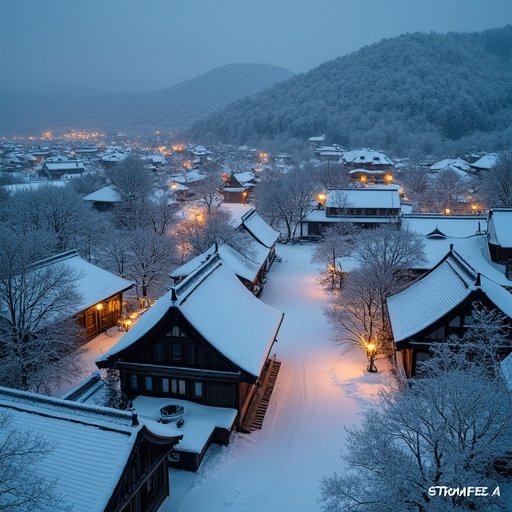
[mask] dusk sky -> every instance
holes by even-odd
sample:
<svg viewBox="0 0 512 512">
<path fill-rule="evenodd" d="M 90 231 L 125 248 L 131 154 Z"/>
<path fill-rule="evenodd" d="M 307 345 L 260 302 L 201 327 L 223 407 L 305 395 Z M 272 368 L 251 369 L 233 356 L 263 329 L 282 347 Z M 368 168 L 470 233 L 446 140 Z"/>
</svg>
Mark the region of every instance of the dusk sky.
<svg viewBox="0 0 512 512">
<path fill-rule="evenodd" d="M 416 31 L 476 31 L 503 26 L 512 22 L 512 0 L 338 0 L 261 0 L 257 1 L 229 0 L 66 0 L 2 0 L 0 22 L 0 89 L 35 90 L 57 84 L 84 86 L 110 92 L 129 92 L 159 89 L 192 78 L 218 66 L 234 63 L 268 63 L 297 72 L 307 71 L 324 62 L 385 38 Z"/>
</svg>

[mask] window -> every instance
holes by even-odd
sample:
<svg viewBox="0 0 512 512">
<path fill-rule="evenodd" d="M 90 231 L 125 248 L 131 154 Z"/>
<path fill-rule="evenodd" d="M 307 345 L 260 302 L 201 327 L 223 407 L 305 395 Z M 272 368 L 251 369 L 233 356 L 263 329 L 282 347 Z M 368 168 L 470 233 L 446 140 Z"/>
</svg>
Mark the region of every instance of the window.
<svg viewBox="0 0 512 512">
<path fill-rule="evenodd" d="M 152 391 L 153 389 L 153 378 L 150 376 L 145 376 L 145 387 L 146 391 Z"/>
<path fill-rule="evenodd" d="M 168 336 L 175 337 L 184 337 L 186 336 L 177 325 L 174 325 L 167 333 L 166 335 Z"/>
<path fill-rule="evenodd" d="M 169 379 L 167 378 L 162 378 L 162 392 L 165 393 L 169 393 Z"/>
<path fill-rule="evenodd" d="M 202 397 L 203 395 L 203 383 L 201 382 L 195 382 L 194 385 L 194 396 L 197 397 Z"/>
<path fill-rule="evenodd" d="M 133 374 L 131 375 L 130 376 L 130 388 L 135 390 L 138 389 L 138 376 L 134 374 Z"/>
<path fill-rule="evenodd" d="M 181 395 L 185 395 L 186 393 L 186 384 L 185 380 L 179 380 L 178 383 L 179 387 L 178 388 L 178 393 Z"/>
<path fill-rule="evenodd" d="M 172 360 L 175 361 L 181 361 L 182 359 L 182 345 L 180 344 L 173 344 L 172 347 Z"/>
<path fill-rule="evenodd" d="M 177 379 L 171 379 L 171 393 L 173 394 L 177 394 Z"/>
</svg>

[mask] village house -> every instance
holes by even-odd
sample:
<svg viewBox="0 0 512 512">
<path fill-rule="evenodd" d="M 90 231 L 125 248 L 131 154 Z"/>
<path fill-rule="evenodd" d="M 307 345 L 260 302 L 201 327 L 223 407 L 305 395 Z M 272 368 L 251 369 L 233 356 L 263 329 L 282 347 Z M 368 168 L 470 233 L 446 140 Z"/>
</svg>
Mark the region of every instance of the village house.
<svg viewBox="0 0 512 512">
<path fill-rule="evenodd" d="M 114 368 L 120 371 L 122 388 L 137 409 L 141 399 L 146 407 L 150 398 L 173 404 L 177 400 L 186 407 L 188 403 L 212 407 L 211 414 L 217 414 L 217 407 L 225 414 L 230 414 L 230 424 L 224 417 L 222 425 L 212 424 L 203 444 L 191 452 L 180 451 L 180 464 L 187 469 L 197 469 L 209 443 L 213 441 L 227 443 L 232 428 L 250 430 L 256 406 L 275 366 L 271 353 L 283 319 L 283 314 L 262 302 L 246 289 L 216 252 L 190 275 L 174 286 L 151 307 L 108 353 L 96 362 L 99 368 Z M 185 418 L 185 426 L 194 425 L 194 413 Z M 191 440 L 184 434 L 184 445 Z"/>
<path fill-rule="evenodd" d="M 37 476 L 53 481 L 55 492 L 62 496 L 63 504 L 76 512 L 156 512 L 169 494 L 169 482 L 168 459 L 182 435 L 169 435 L 156 428 L 154 433 L 150 426 L 141 424 L 135 413 L 62 399 L 49 397 L 29 392 L 0 387 L 0 411 L 8 414 L 11 428 L 39 436 L 52 447 L 48 454 L 40 457 L 31 470 Z M 0 445 L 4 442 L 9 434 L 9 429 L 0 430 Z"/>
<path fill-rule="evenodd" d="M 206 251 L 192 259 L 183 265 L 172 271 L 170 275 L 174 282 L 178 283 L 193 272 L 202 264 L 215 254 L 218 253 L 220 257 L 237 276 L 244 285 L 253 293 L 257 296 L 262 292 L 266 280 L 266 276 L 268 269 L 266 264 L 270 249 L 267 248 L 254 239 L 249 241 L 244 251 L 237 249 L 226 243 L 216 243 Z"/>
<path fill-rule="evenodd" d="M 77 159 L 72 159 L 57 158 L 53 159 L 48 159 L 43 163 L 39 174 L 50 179 L 61 179 L 65 176 L 70 175 L 81 175 L 85 171 L 85 167 L 82 161 Z"/>
<path fill-rule="evenodd" d="M 488 222 L 488 244 L 491 261 L 505 266 L 505 272 L 508 278 L 512 280 L 512 208 L 493 208 L 489 211 Z"/>
<path fill-rule="evenodd" d="M 394 186 L 376 186 L 364 188 L 351 188 L 331 190 L 327 191 L 325 202 L 304 216 L 300 223 L 300 236 L 320 235 L 325 227 L 334 223 L 342 222 L 355 224 L 361 227 L 373 227 L 384 224 L 395 223 L 399 221 L 401 213 L 401 203 L 398 188 Z"/>
<path fill-rule="evenodd" d="M 256 177 L 251 171 L 244 171 L 246 172 L 233 173 L 225 180 L 221 187 L 221 192 L 225 202 L 232 203 L 239 203 L 246 204 L 249 197 L 256 182 Z"/>
<path fill-rule="evenodd" d="M 111 327 L 117 325 L 122 313 L 123 293 L 132 288 L 134 283 L 109 272 L 83 259 L 74 249 L 40 261 L 34 265 L 34 269 L 49 268 L 53 266 L 65 265 L 78 278 L 74 283 L 81 300 L 74 307 L 74 315 L 83 327 L 87 338 L 91 338 Z"/>
<path fill-rule="evenodd" d="M 356 169 L 360 168 L 368 170 L 379 170 L 392 172 L 394 168 L 394 163 L 388 156 L 381 152 L 368 149 L 356 149 L 354 150 L 343 152 L 343 160 L 344 164 L 347 169 Z"/>
<path fill-rule="evenodd" d="M 93 207 L 100 211 L 112 211 L 117 203 L 121 203 L 121 195 L 118 190 L 114 185 L 108 185 L 97 190 L 83 197 L 82 199 L 92 204 Z"/>
<path fill-rule="evenodd" d="M 473 304 L 478 303 L 490 309 L 496 309 L 512 320 L 512 295 L 509 290 L 512 284 L 500 269 L 486 263 L 482 255 L 478 252 L 479 246 L 472 243 L 468 245 L 461 244 L 465 257 L 452 246 L 449 252 L 439 263 L 404 290 L 387 298 L 387 306 L 389 319 L 396 350 L 400 353 L 403 368 L 407 377 L 413 377 L 421 372 L 420 363 L 430 358 L 429 348 L 435 343 L 443 343 L 452 335 L 462 337 L 472 323 Z M 465 256 L 472 255 L 471 263 Z M 480 236 L 479 241 L 485 240 L 485 236 Z"/>
</svg>

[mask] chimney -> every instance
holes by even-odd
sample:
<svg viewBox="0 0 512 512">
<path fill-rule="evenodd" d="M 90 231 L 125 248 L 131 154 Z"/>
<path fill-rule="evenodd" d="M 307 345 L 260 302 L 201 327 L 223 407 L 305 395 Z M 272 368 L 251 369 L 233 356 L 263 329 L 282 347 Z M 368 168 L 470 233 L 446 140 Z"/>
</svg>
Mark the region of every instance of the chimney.
<svg viewBox="0 0 512 512">
<path fill-rule="evenodd" d="M 475 281 L 475 285 L 476 287 L 480 287 L 481 285 L 481 277 L 480 273 L 477 273 L 477 276 Z"/>
</svg>

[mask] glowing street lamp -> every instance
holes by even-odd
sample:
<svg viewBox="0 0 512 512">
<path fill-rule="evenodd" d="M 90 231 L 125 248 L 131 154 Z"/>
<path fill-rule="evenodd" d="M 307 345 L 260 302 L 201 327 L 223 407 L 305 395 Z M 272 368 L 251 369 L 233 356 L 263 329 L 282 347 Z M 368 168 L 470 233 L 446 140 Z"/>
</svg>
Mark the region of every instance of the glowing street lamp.
<svg viewBox="0 0 512 512">
<path fill-rule="evenodd" d="M 451 210 L 450 208 L 446 208 L 445 207 L 444 212 L 446 215 L 450 215 L 451 214 Z"/>
<path fill-rule="evenodd" d="M 326 199 L 326 194 L 322 193 L 320 193 L 317 195 L 317 199 L 318 203 L 324 206 Z"/>
<path fill-rule="evenodd" d="M 376 373 L 377 369 L 375 365 L 375 361 L 376 351 L 377 350 L 376 345 L 372 342 L 370 341 L 366 346 L 368 359 L 369 359 L 367 371 L 371 373 Z"/>
</svg>

